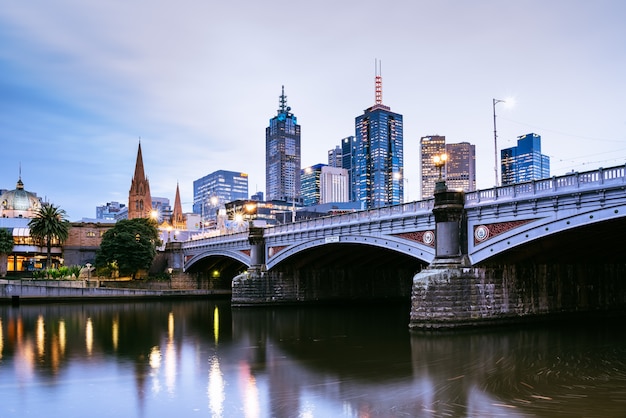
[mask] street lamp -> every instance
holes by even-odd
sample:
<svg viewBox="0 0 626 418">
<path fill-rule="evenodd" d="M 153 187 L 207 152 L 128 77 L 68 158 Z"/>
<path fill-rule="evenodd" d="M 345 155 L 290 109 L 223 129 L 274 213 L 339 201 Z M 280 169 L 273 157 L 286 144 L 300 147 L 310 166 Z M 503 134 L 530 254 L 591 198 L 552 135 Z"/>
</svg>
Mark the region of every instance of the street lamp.
<svg viewBox="0 0 626 418">
<path fill-rule="evenodd" d="M 435 193 L 447 190 L 446 189 L 445 181 L 442 174 L 442 171 L 445 166 L 447 159 L 447 154 L 444 152 L 433 157 L 433 161 L 434 165 L 438 168 L 439 175 L 438 180 L 435 185 Z"/>
<path fill-rule="evenodd" d="M 501 103 L 505 103 L 507 101 L 493 98 L 493 114 L 494 136 L 494 165 L 495 181 L 495 185 L 497 188 L 499 184 L 498 175 L 498 152 L 497 139 L 496 116 L 496 104 Z"/>
<path fill-rule="evenodd" d="M 86 265 L 85 265 L 87 269 L 88 276 L 87 280 L 88 286 L 90 282 L 90 273 L 92 265 L 91 263 L 86 263 Z"/>
</svg>

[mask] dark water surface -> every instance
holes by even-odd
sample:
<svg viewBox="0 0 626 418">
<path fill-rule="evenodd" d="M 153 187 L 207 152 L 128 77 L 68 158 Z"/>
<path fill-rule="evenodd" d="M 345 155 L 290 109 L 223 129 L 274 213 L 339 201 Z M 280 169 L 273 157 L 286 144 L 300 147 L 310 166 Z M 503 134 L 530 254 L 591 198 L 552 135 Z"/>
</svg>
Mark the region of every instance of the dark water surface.
<svg viewBox="0 0 626 418">
<path fill-rule="evenodd" d="M 163 302 L 23 305 L 19 307 L 0 306 L 0 418 L 11 417 L 247 417 L 556 417 L 626 417 L 626 335 L 623 318 L 521 326 L 466 332 L 430 333 L 408 331 L 409 305 L 383 305 L 328 307 L 231 309 L 229 301 L 173 301 Z"/>
</svg>

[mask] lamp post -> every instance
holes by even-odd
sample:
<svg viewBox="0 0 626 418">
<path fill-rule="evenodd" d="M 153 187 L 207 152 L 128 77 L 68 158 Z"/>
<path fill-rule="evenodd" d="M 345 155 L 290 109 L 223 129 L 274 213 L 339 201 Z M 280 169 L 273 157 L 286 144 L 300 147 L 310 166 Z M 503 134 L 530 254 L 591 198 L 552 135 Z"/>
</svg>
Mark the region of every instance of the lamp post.
<svg viewBox="0 0 626 418">
<path fill-rule="evenodd" d="M 440 154 L 433 157 L 433 161 L 434 165 L 438 168 L 439 174 L 438 181 L 436 182 L 434 192 L 436 193 L 444 191 L 447 189 L 444 177 L 443 179 L 442 171 L 445 166 L 447 159 L 447 155 L 445 152 Z"/>
<path fill-rule="evenodd" d="M 90 279 L 90 273 L 92 265 L 91 263 L 86 263 L 86 265 L 85 265 L 87 269 L 88 274 L 87 283 L 89 287 Z"/>
<path fill-rule="evenodd" d="M 501 103 L 505 103 L 507 101 L 493 98 L 493 114 L 494 136 L 494 165 L 495 181 L 495 185 L 497 188 L 499 184 L 498 175 L 498 157 L 497 153 L 498 153 L 497 139 L 496 116 L 496 104 Z"/>
</svg>

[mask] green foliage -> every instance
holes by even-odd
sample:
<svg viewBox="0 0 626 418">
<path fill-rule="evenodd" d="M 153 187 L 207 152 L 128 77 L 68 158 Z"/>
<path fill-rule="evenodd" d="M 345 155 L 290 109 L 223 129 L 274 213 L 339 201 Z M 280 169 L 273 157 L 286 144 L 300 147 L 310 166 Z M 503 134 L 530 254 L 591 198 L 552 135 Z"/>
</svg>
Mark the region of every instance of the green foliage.
<svg viewBox="0 0 626 418">
<path fill-rule="evenodd" d="M 70 271 L 70 268 L 67 266 L 60 266 L 58 269 L 61 278 L 71 277 Z"/>
<path fill-rule="evenodd" d="M 46 278 L 46 271 L 44 270 L 37 270 L 33 271 L 33 277 L 36 279 L 42 279 Z"/>
<path fill-rule="evenodd" d="M 14 244 L 12 233 L 9 229 L 4 228 L 0 228 L 0 254 L 11 254 L 13 250 Z"/>
<path fill-rule="evenodd" d="M 70 277 L 73 277 L 77 279 L 79 278 L 82 267 L 78 265 L 73 265 L 68 267 L 69 272 L 68 273 Z"/>
<path fill-rule="evenodd" d="M 50 269 L 46 269 L 47 278 L 56 280 L 63 277 L 59 269 L 51 268 Z"/>
<path fill-rule="evenodd" d="M 149 268 L 156 254 L 156 248 L 160 243 L 155 222 L 145 218 L 137 218 L 135 219 L 118 221 L 113 229 L 108 230 L 103 236 L 101 244 L 96 256 L 95 266 L 101 269 L 106 267 L 113 263 L 119 268 L 119 273 L 124 276 L 130 275 L 134 278 L 136 274 L 139 270 Z"/>
<path fill-rule="evenodd" d="M 56 238 L 61 244 L 68 238 L 71 225 L 67 218 L 64 210 L 49 203 L 44 203 L 37 212 L 34 218 L 29 221 L 30 234 L 36 240 L 45 244 L 47 249 L 47 261 L 46 265 L 49 269 L 51 265 L 51 251 L 52 241 Z"/>
</svg>

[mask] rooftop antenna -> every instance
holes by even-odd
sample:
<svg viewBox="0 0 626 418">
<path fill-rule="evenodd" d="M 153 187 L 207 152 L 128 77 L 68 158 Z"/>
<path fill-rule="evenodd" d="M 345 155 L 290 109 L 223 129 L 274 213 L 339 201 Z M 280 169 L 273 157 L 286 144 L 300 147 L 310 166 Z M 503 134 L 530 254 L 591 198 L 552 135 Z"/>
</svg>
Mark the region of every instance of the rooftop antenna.
<svg viewBox="0 0 626 418">
<path fill-rule="evenodd" d="M 282 92 L 280 97 L 279 98 L 279 113 L 283 113 L 288 112 L 289 108 L 286 106 L 287 100 L 287 96 L 285 96 L 284 91 L 284 85 L 282 85 Z"/>
<path fill-rule="evenodd" d="M 375 105 L 382 105 L 382 72 L 381 68 L 382 66 L 381 61 L 375 59 Z"/>
</svg>

